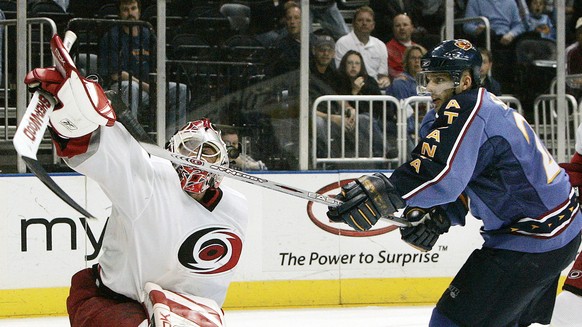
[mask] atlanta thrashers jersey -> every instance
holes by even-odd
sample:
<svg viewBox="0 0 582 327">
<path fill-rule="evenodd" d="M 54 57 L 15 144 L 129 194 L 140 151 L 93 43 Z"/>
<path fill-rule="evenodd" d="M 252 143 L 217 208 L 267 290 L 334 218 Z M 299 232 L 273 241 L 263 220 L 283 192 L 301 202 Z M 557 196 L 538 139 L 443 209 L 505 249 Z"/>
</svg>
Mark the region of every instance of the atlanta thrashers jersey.
<svg viewBox="0 0 582 327">
<path fill-rule="evenodd" d="M 485 241 L 484 246 L 533 253 L 544 252 L 560 248 L 574 238 L 580 231 L 582 222 L 576 197 L 564 170 L 560 168 L 524 118 L 482 87 L 453 96 L 436 114 L 427 114 L 423 123 L 422 138 L 412 153 L 412 159 L 395 170 L 390 179 L 409 206 L 428 208 L 438 205 L 455 209 L 460 195 L 468 196 L 471 213 L 483 222 L 482 235 Z M 458 214 L 459 210 L 448 210 L 454 225 L 464 225 L 466 212 Z"/>
<path fill-rule="evenodd" d="M 248 218 L 247 202 L 245 197 L 235 190 L 221 186 L 206 203 L 206 207 L 192 198 L 182 190 L 178 175 L 169 161 L 155 157 L 150 157 L 129 134 L 121 124 L 117 123 L 112 127 L 98 129 L 92 137 L 87 151 L 66 161 L 73 169 L 97 182 L 112 203 L 112 210 L 105 229 L 100 259 L 100 275 L 103 283 L 113 291 L 139 301 L 145 282 L 153 282 L 168 290 L 212 299 L 222 306 L 243 246 Z"/>
</svg>

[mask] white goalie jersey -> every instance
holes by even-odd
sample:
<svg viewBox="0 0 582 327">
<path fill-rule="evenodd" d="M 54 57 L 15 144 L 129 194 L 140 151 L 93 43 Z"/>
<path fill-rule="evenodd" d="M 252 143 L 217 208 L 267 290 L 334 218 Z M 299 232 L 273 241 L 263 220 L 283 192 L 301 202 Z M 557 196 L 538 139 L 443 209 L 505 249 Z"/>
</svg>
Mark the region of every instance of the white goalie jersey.
<svg viewBox="0 0 582 327">
<path fill-rule="evenodd" d="M 105 285 L 113 291 L 139 301 L 146 282 L 153 282 L 165 289 L 212 299 L 221 307 L 242 251 L 248 219 L 247 201 L 245 195 L 222 185 L 217 191 L 207 192 L 205 199 L 200 203 L 192 198 L 182 190 L 178 176 L 170 162 L 147 154 L 119 122 L 111 127 L 100 128 L 93 133 L 87 152 L 66 160 L 70 167 L 97 182 L 112 202 L 112 210 L 105 230 L 101 255 L 99 259 L 101 279 Z"/>
</svg>

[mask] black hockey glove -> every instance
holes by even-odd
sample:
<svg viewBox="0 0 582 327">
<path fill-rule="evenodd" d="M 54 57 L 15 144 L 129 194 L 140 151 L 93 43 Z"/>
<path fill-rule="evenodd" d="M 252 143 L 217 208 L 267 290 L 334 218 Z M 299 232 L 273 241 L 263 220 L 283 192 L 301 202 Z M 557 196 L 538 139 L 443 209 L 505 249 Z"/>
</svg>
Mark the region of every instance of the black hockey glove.
<svg viewBox="0 0 582 327">
<path fill-rule="evenodd" d="M 429 251 L 431 250 L 441 234 L 448 232 L 451 225 L 450 221 L 446 215 L 446 212 L 439 206 L 426 209 L 415 207 L 407 207 L 404 212 L 404 216 L 410 223 L 418 223 L 418 225 L 411 227 L 404 227 L 400 228 L 401 236 L 402 240 L 403 240 L 420 251 Z"/>
<path fill-rule="evenodd" d="M 395 188 L 386 176 L 380 173 L 376 173 L 370 176 L 366 175 L 362 176 L 356 180 L 342 187 L 342 192 L 335 197 L 345 203 L 335 207 L 329 207 L 327 214 L 330 220 L 337 222 L 344 222 L 357 231 L 364 231 L 370 229 L 381 217 L 390 215 L 405 205 L 404 200 L 396 192 Z"/>
</svg>

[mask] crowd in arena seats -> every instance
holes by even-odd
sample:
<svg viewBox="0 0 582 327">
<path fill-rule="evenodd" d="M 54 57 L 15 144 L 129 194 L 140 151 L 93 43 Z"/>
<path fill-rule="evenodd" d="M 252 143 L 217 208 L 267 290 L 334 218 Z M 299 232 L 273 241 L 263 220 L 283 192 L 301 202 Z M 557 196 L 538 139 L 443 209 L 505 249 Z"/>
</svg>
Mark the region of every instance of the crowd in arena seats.
<svg viewBox="0 0 582 327">
<path fill-rule="evenodd" d="M 299 78 L 281 77 L 300 68 L 301 0 L 168 0 L 166 4 L 167 48 L 166 52 L 170 95 L 168 108 L 174 110 L 179 121 L 201 114 L 216 114 L 222 124 L 256 126 L 256 120 L 248 117 L 279 117 L 283 114 L 296 119 Z M 420 55 L 435 46 L 442 38 L 446 12 L 445 0 L 418 1 L 386 0 L 317 0 L 309 2 L 310 45 L 319 44 L 324 36 L 326 47 L 319 46 L 310 48 L 311 81 L 317 80 L 317 92 L 311 92 L 311 101 L 316 94 L 387 94 L 402 99 L 416 94 L 414 77 Z M 525 111 L 530 111 L 534 96 L 550 92 L 550 84 L 555 72 L 542 67 L 534 67 L 534 61 L 540 59 L 555 60 L 547 50 L 543 55 L 550 57 L 531 57 L 537 52 L 528 50 L 543 42 L 544 47 L 555 47 L 556 27 L 553 0 L 455 0 L 455 18 L 486 16 L 490 23 L 491 48 L 486 50 L 484 26 L 471 22 L 455 28 L 455 37 L 467 38 L 481 49 L 484 60 L 484 69 L 481 74 L 482 84 L 495 94 L 511 94 L 523 101 Z M 61 35 L 73 20 L 85 19 L 117 21 L 121 19 L 119 0 L 28 0 L 29 16 L 45 16 L 55 19 Z M 83 61 L 85 73 L 100 73 L 108 88 L 113 86 L 112 79 L 117 73 L 106 70 L 109 49 L 103 43 L 105 34 L 112 26 L 97 28 L 84 42 L 81 37 L 76 49 L 79 62 Z M 582 0 L 567 0 L 566 5 L 568 59 L 568 74 L 581 74 L 577 68 L 579 36 L 582 24 L 575 24 L 582 15 Z M 148 88 L 155 77 L 155 49 L 150 41 L 147 58 L 133 58 L 150 68 L 148 73 L 130 72 L 139 82 L 126 98 L 131 107 L 150 103 Z M 341 75 L 350 73 L 339 69 L 345 54 L 357 52 L 366 80 L 360 90 L 355 78 L 338 87 Z M 148 24 L 145 28 L 155 42 L 157 4 L 155 0 L 138 1 L 140 12 L 138 19 Z M 0 4 L 7 18 L 15 18 L 16 1 L 4 0 Z M 568 83 L 568 92 L 577 96 L 582 95 L 575 83 Z M 319 62 L 331 52 L 335 55 L 334 60 L 327 64 Z M 291 138 L 278 143 L 282 148 L 295 141 Z M 518 56 L 524 52 L 529 53 L 529 57 Z M 252 135 L 257 140 L 266 136 Z M 273 129 L 262 126 L 261 131 Z M 258 158 L 268 163 L 268 158 Z"/>
</svg>

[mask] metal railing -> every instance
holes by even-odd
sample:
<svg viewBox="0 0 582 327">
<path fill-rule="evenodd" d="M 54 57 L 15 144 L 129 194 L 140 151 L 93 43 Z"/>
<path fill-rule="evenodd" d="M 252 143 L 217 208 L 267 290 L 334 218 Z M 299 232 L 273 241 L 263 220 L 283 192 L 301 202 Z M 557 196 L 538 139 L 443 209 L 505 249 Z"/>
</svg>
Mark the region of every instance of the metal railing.
<svg viewBox="0 0 582 327">
<path fill-rule="evenodd" d="M 576 129 L 580 123 L 580 109 L 576 100 L 572 95 L 565 95 L 568 106 L 567 110 L 568 114 L 565 116 L 559 116 L 557 110 L 557 94 L 545 94 L 537 97 L 534 102 L 534 130 L 540 138 L 554 158 L 560 162 L 569 161 L 569 158 L 574 154 L 575 148 L 575 133 Z M 558 119 L 565 119 L 565 139 L 559 139 L 557 135 Z M 558 158 L 558 143 L 565 142 L 565 154 L 566 158 Z"/>
<path fill-rule="evenodd" d="M 432 100 L 430 96 L 413 96 L 408 98 L 401 100 L 401 107 L 400 111 L 406 112 L 406 116 L 405 114 L 400 115 L 400 119 L 399 124 L 402 128 L 399 129 L 399 148 L 404 150 L 399 151 L 400 156 L 398 161 L 402 163 L 406 161 L 411 150 L 412 150 L 411 146 L 415 146 L 420 139 L 419 133 L 420 125 L 425 114 L 432 106 Z"/>
<path fill-rule="evenodd" d="M 509 106 L 515 109 L 519 114 L 523 116 L 524 113 L 522 105 L 520 101 L 520 100 L 513 96 L 505 95 L 501 95 L 503 96 L 497 96 L 497 98 Z"/>
<path fill-rule="evenodd" d="M 21 83 L 24 81 L 18 81 L 16 75 L 17 65 L 25 65 L 27 71 L 35 67 L 42 67 L 52 65 L 52 57 L 50 52 L 49 43 L 51 37 L 57 30 L 56 24 L 50 18 L 38 17 L 36 18 L 28 18 L 26 21 L 27 30 L 25 35 L 26 39 L 26 57 L 20 58 L 16 56 L 16 51 L 15 46 L 17 37 L 22 37 L 16 30 L 17 19 L 11 19 L 0 21 L 0 24 L 3 28 L 2 37 L 3 59 L 0 95 L 0 149 L 3 155 L 11 156 L 15 154 L 12 141 L 16 129 L 18 117 L 21 117 L 26 108 L 19 108 L 16 95 L 17 83 Z M 47 150 L 51 155 L 52 145 L 47 133 L 40 146 L 41 151 Z M 52 152 L 52 157 L 53 163 L 59 159 Z M 18 160 L 14 155 L 14 162 Z"/>
<path fill-rule="evenodd" d="M 330 96 L 317 97 L 312 107 L 311 121 L 312 125 L 311 144 L 312 168 L 317 168 L 318 164 L 333 163 L 389 163 L 391 167 L 395 164 L 400 165 L 407 160 L 411 149 L 419 140 L 419 129 L 422 118 L 431 107 L 431 98 L 427 96 L 415 96 L 402 100 L 398 100 L 390 96 Z M 397 114 L 397 134 L 398 156 L 397 160 L 380 157 L 367 154 L 361 155 L 357 150 L 351 155 L 346 155 L 346 144 L 345 121 L 346 101 L 355 101 L 355 103 L 371 103 L 378 100 L 383 103 L 383 110 L 386 111 L 386 103 L 393 105 Z M 566 154 L 568 158 L 575 152 L 575 131 L 581 120 L 582 104 L 579 105 L 573 96 L 567 94 L 568 114 L 565 118 L 566 122 L 566 139 L 557 139 L 557 133 L 558 117 L 556 107 L 556 101 L 557 95 L 539 95 L 534 104 L 534 111 L 535 119 L 532 127 L 538 136 L 556 160 L 562 161 L 566 159 L 556 158 L 558 143 L 565 142 Z M 332 136 L 331 131 L 332 123 L 329 117 L 332 112 L 332 106 L 334 102 L 339 103 L 339 110 L 337 114 L 341 115 L 341 153 L 333 155 L 330 145 Z M 327 122 L 327 135 L 325 153 L 323 157 L 317 150 L 318 143 L 317 132 L 317 108 L 323 104 L 328 117 Z M 523 115 L 523 110 L 521 102 L 513 96 L 499 96 L 497 98 Z M 356 136 L 356 145 L 360 141 Z M 367 142 L 367 146 L 371 146 L 371 142 Z M 384 133 L 385 138 L 390 137 Z"/>
<path fill-rule="evenodd" d="M 316 168 L 320 164 L 363 163 L 371 163 L 392 165 L 399 162 L 400 153 L 394 158 L 386 157 L 390 149 L 390 143 L 394 141 L 397 151 L 403 151 L 397 145 L 401 143 L 399 130 L 403 128 L 401 120 L 400 100 L 392 96 L 382 95 L 374 96 L 326 95 L 316 99 L 312 106 L 311 119 L 312 129 L 311 140 L 312 146 L 311 150 L 312 168 Z M 325 121 L 326 127 L 325 132 L 327 136 L 324 140 L 319 139 L 320 142 L 324 141 L 324 148 L 318 156 L 318 106 L 324 105 L 324 112 L 327 116 Z M 355 125 L 352 131 L 346 131 L 346 111 L 348 107 L 347 102 L 353 102 L 356 116 Z M 378 124 L 381 136 L 381 148 L 374 148 L 374 123 Z M 340 139 L 339 146 L 339 153 L 332 151 L 332 142 L 337 140 L 332 139 L 333 129 L 338 129 Z M 364 133 L 360 133 L 361 114 L 369 116 L 368 126 L 364 126 Z M 340 115 L 341 121 L 339 126 L 332 124 L 332 114 Z M 353 148 L 346 147 L 346 141 L 352 138 L 353 133 Z M 395 120 L 390 117 L 389 108 L 393 108 L 396 116 Z M 396 134 L 391 134 L 391 120 L 396 126 Z M 362 141 L 361 134 L 366 135 L 370 138 Z M 340 109 L 333 111 L 332 106 L 336 106 Z M 365 113 L 364 105 L 370 110 Z M 359 145 L 367 145 L 363 148 Z"/>
</svg>

